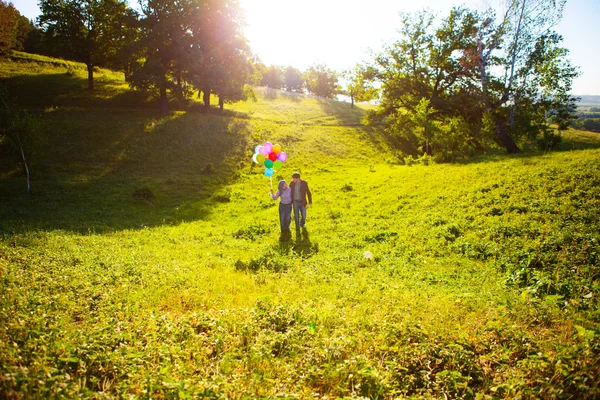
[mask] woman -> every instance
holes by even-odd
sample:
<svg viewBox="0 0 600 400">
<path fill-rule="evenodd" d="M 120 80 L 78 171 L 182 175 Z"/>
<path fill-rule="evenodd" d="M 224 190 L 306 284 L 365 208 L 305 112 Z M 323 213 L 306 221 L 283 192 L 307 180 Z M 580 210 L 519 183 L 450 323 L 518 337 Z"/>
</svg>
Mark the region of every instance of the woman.
<svg viewBox="0 0 600 400">
<path fill-rule="evenodd" d="M 291 190 L 287 184 L 286 180 L 281 180 L 278 185 L 278 190 L 275 194 L 272 188 L 270 189 L 270 193 L 273 200 L 276 200 L 279 196 L 280 200 L 279 209 L 280 224 L 280 228 L 283 233 L 289 231 L 290 223 L 291 219 L 292 203 L 292 194 Z"/>
</svg>

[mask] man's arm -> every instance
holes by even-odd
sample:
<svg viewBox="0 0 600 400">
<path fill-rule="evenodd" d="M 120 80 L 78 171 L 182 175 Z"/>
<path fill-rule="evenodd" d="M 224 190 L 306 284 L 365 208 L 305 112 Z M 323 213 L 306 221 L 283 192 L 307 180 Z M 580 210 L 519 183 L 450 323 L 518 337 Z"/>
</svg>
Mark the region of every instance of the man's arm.
<svg viewBox="0 0 600 400">
<path fill-rule="evenodd" d="M 312 195 L 307 182 L 306 183 L 306 189 L 308 197 L 308 204 L 311 204 L 312 206 Z"/>
</svg>

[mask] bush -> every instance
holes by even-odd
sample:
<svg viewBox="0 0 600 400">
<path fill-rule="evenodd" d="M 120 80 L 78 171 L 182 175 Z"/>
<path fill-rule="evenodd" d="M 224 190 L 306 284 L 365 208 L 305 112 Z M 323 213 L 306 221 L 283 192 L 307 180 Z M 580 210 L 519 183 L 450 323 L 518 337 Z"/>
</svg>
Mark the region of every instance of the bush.
<svg viewBox="0 0 600 400">
<path fill-rule="evenodd" d="M 550 130 L 544 130 L 543 135 L 536 139 L 536 144 L 539 150 L 545 151 L 549 151 L 557 148 L 557 146 L 561 143 L 562 139 L 561 135 Z"/>
<path fill-rule="evenodd" d="M 133 195 L 134 199 L 135 198 L 141 199 L 149 201 L 155 197 L 153 191 L 148 187 L 139 187 L 134 190 Z"/>
</svg>

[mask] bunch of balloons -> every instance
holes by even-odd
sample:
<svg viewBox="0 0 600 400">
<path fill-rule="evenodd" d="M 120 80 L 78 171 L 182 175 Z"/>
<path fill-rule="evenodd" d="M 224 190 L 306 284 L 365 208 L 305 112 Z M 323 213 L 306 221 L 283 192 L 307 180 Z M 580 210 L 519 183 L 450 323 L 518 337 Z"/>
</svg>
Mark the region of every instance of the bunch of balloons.
<svg viewBox="0 0 600 400">
<path fill-rule="evenodd" d="M 287 159 L 287 154 L 283 152 L 281 146 L 277 144 L 274 145 L 267 141 L 264 145 L 257 145 L 252 160 L 256 163 L 265 167 L 264 174 L 267 177 L 272 177 L 276 171 L 282 168 L 283 164 Z"/>
</svg>

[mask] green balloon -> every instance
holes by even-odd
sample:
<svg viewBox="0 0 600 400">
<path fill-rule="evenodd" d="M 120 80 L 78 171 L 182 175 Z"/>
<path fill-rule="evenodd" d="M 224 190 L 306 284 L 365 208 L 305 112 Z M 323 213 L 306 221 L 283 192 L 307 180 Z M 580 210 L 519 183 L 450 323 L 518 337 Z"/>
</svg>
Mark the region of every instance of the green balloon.
<svg viewBox="0 0 600 400">
<path fill-rule="evenodd" d="M 264 162 L 265 167 L 270 168 L 272 168 L 274 163 L 270 159 L 266 159 Z"/>
<path fill-rule="evenodd" d="M 258 154 L 256 158 L 257 161 L 259 165 L 263 165 L 265 161 L 265 156 L 261 154 Z"/>
<path fill-rule="evenodd" d="M 283 166 L 283 162 L 279 160 L 276 160 L 273 164 L 273 169 L 279 170 L 277 169 L 279 169 Z"/>
</svg>

